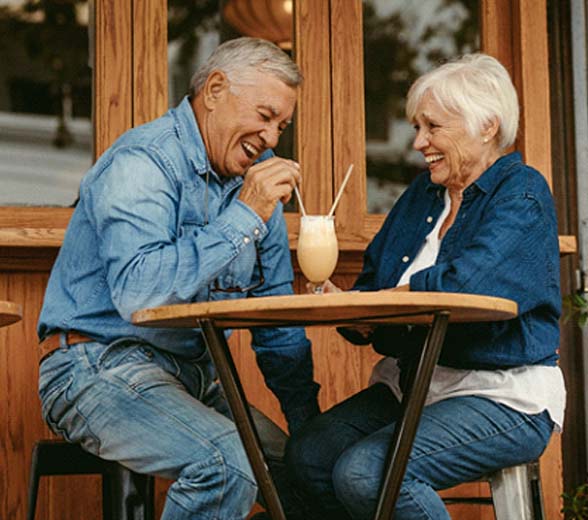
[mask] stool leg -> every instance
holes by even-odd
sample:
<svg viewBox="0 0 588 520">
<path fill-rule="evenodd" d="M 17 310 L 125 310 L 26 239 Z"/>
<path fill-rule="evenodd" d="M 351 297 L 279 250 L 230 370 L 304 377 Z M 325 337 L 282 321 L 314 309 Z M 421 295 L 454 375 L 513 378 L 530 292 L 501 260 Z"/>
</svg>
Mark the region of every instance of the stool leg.
<svg viewBox="0 0 588 520">
<path fill-rule="evenodd" d="M 490 483 L 492 494 L 492 498 L 495 510 L 496 520 L 533 520 L 531 504 L 531 496 L 526 464 L 502 469 L 490 476 Z"/>
<path fill-rule="evenodd" d="M 33 450 L 29 478 L 28 503 L 27 520 L 35 520 L 36 507 L 39 484 L 40 477 L 38 463 L 38 450 L 36 445 Z"/>
<path fill-rule="evenodd" d="M 535 461 L 527 465 L 527 469 L 531 492 L 533 515 L 534 520 L 544 520 L 545 516 L 544 510 L 542 489 L 541 484 L 539 463 Z"/>
<path fill-rule="evenodd" d="M 117 492 L 116 491 L 117 484 L 115 478 L 113 478 L 112 471 L 105 471 L 102 475 L 102 520 L 119 520 L 119 516 L 114 516 L 117 514 L 115 510 L 116 496 Z"/>
<path fill-rule="evenodd" d="M 135 473 L 120 465 L 116 464 L 103 477 L 103 520 L 154 520 L 154 479 L 150 476 Z"/>
<path fill-rule="evenodd" d="M 123 476 L 123 480 L 121 489 L 123 489 L 126 515 L 122 520 L 154 520 L 154 478 L 148 475 L 127 471 Z"/>
</svg>

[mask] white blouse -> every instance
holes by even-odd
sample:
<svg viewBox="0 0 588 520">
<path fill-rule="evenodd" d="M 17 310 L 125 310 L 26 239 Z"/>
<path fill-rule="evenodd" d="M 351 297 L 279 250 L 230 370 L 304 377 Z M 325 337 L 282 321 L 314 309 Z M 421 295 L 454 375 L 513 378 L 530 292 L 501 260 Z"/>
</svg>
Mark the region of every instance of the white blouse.
<svg viewBox="0 0 588 520">
<path fill-rule="evenodd" d="M 429 391 L 426 398 L 425 406 L 451 397 L 473 395 L 487 398 L 527 414 L 536 414 L 546 410 L 555 424 L 557 432 L 562 430 L 566 397 L 565 385 L 561 369 L 557 366 L 530 365 L 503 370 L 477 370 L 457 369 L 438 365 L 434 371 Z M 434 228 L 426 238 L 422 248 L 399 280 L 398 285 L 408 284 L 412 274 L 434 265 L 441 246 L 439 230 L 450 210 L 450 201 L 447 190 L 445 196 L 445 207 Z M 399 382 L 400 371 L 395 358 L 385 357 L 376 364 L 371 375 L 370 384 L 381 382 L 387 385 L 399 400 L 403 397 Z"/>
</svg>

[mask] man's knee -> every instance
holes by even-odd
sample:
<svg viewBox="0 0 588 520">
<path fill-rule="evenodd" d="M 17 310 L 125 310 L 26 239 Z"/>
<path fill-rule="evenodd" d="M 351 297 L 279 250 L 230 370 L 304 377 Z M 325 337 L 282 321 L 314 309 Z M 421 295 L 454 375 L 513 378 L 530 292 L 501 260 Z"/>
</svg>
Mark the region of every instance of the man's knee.
<svg viewBox="0 0 588 520">
<path fill-rule="evenodd" d="M 217 508 L 231 510 L 236 508 L 248 512 L 256 501 L 257 493 L 257 485 L 251 469 L 244 452 L 230 451 L 217 451 L 205 460 L 197 460 L 184 467 L 172 488 L 173 500 L 188 511 L 198 511 L 209 506 L 213 511 Z"/>
</svg>

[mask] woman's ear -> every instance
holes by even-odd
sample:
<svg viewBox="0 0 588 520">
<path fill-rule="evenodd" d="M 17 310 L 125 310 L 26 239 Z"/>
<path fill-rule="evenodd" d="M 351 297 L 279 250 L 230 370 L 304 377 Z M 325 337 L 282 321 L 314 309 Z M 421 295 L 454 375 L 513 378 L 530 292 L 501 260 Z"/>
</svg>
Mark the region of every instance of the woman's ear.
<svg viewBox="0 0 588 520">
<path fill-rule="evenodd" d="M 491 140 L 498 134 L 500 127 L 500 122 L 497 117 L 493 117 L 484 127 L 482 134 L 483 138 L 485 143 Z"/>
<path fill-rule="evenodd" d="M 209 110 L 214 110 L 218 103 L 224 100 L 224 97 L 228 91 L 230 86 L 229 80 L 225 73 L 219 70 L 214 70 L 208 77 L 203 88 L 203 98 L 204 106 Z"/>
</svg>

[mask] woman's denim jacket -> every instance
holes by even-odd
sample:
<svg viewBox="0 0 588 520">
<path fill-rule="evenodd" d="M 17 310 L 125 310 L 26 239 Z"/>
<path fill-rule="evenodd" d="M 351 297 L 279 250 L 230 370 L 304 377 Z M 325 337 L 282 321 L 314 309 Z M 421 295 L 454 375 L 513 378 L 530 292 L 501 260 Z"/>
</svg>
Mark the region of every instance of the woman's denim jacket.
<svg viewBox="0 0 588 520">
<path fill-rule="evenodd" d="M 449 324 L 439 364 L 455 368 L 478 369 L 494 369 L 536 364 L 554 365 L 558 359 L 559 323 L 561 304 L 559 281 L 559 250 L 557 224 L 554 204 L 548 185 L 541 174 L 523 163 L 519 153 L 512 153 L 499 159 L 475 182 L 464 191 L 463 200 L 455 221 L 443 240 L 435 265 L 411 275 L 410 290 L 481 294 L 512 299 L 518 303 L 519 317 L 503 322 L 461 324 Z M 395 287 L 404 271 L 417 254 L 427 235 L 433 228 L 444 206 L 444 188 L 431 182 L 429 172 L 424 172 L 415 179 L 396 204 L 365 253 L 364 267 L 353 288 L 366 291 Z M 421 344 L 426 332 L 422 327 L 397 327 L 378 327 L 370 339 L 378 352 L 405 359 Z M 351 340 L 359 343 L 358 338 L 346 331 L 340 331 Z"/>
<path fill-rule="evenodd" d="M 237 198 L 243 181 L 241 177 L 221 178 L 212 170 L 189 100 L 185 98 L 179 106 L 158 119 L 129 131 L 104 153 L 83 179 L 80 190 L 80 199 L 67 230 L 63 245 L 51 274 L 38 327 L 40 339 L 60 330 L 76 330 L 106 344 L 122 337 L 135 337 L 174 354 L 191 357 L 202 357 L 205 347 L 198 329 L 154 329 L 134 326 L 130 321 L 133 312 L 142 308 L 223 298 L 291 294 L 293 277 L 287 233 L 280 204 L 267 224 Z M 252 343 L 267 384 L 279 399 L 291 428 L 318 412 L 317 398 L 318 386 L 314 381 L 310 344 L 302 328 L 259 328 L 252 331 Z M 232 294 L 210 291 L 215 281 L 222 287 L 250 287 L 260 280 L 255 248 L 259 249 L 265 284 L 247 294 Z M 268 152 L 261 159 L 274 155 Z"/>
</svg>

